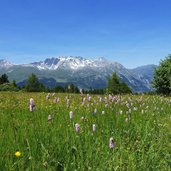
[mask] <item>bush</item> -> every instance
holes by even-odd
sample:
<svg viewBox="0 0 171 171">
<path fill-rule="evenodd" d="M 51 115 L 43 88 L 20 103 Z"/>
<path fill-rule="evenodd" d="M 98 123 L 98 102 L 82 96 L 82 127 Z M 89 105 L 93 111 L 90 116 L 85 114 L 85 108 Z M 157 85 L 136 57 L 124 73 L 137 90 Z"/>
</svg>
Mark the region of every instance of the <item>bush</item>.
<svg viewBox="0 0 171 171">
<path fill-rule="evenodd" d="M 19 89 L 12 84 L 10 83 L 3 83 L 5 84 L 1 84 L 0 87 L 0 91 L 18 91 Z"/>
</svg>

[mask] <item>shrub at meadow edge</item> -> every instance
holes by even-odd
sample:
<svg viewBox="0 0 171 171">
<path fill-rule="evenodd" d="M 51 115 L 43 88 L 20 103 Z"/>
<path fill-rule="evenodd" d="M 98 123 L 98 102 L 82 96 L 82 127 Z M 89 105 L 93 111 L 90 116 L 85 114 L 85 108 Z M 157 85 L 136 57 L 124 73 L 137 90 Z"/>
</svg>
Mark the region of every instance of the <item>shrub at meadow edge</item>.
<svg viewBox="0 0 171 171">
<path fill-rule="evenodd" d="M 55 94 L 35 93 L 0 93 L 0 152 L 1 156 L 0 163 L 0 170 L 72 170 L 131 170 L 169 170 L 171 165 L 170 129 L 171 122 L 170 113 L 171 98 L 167 97 L 141 95 L 107 96 L 74 95 L 72 94 Z M 35 106 L 32 111 L 29 110 L 31 104 Z M 31 103 L 28 102 L 32 97 Z"/>
</svg>

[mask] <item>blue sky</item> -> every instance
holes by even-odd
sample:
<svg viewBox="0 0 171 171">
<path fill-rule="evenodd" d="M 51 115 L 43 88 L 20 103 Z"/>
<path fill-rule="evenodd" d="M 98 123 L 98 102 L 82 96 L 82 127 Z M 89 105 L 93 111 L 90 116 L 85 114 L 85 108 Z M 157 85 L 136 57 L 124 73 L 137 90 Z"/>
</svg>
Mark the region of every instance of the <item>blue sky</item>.
<svg viewBox="0 0 171 171">
<path fill-rule="evenodd" d="M 15 63 L 24 63 L 43 60 L 48 57 L 57 56 L 65 56 L 69 55 L 74 56 L 82 56 L 91 59 L 98 57 L 104 57 L 112 61 L 116 61 L 128 68 L 132 68 L 137 66 L 149 64 L 158 64 L 160 60 L 165 58 L 171 51 L 171 0 L 0 0 L 0 58 L 7 59 Z"/>
</svg>

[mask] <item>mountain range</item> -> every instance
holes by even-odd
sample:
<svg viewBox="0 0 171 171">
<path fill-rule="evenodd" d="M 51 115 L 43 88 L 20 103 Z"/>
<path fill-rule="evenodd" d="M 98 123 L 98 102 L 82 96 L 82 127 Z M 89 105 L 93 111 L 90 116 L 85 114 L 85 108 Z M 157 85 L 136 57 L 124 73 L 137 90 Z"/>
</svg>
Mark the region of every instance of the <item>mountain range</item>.
<svg viewBox="0 0 171 171">
<path fill-rule="evenodd" d="M 50 88 L 60 85 L 62 86 L 65 84 L 72 83 L 77 86 L 81 88 L 89 89 L 90 87 L 94 89 L 95 88 L 103 88 L 106 86 L 106 82 L 109 77 L 114 72 L 116 72 L 120 78 L 128 84 L 132 88 L 133 92 L 146 92 L 151 90 L 151 82 L 156 65 L 149 65 L 138 67 L 134 69 L 127 69 L 122 65 L 116 62 L 112 62 L 101 57 L 93 60 L 87 59 L 79 56 L 77 57 L 69 56 L 65 57 L 61 56 L 62 57 L 56 57 L 48 58 L 43 61 L 17 65 L 3 59 L 0 60 L 0 74 L 6 73 L 10 80 L 16 80 L 18 85 L 23 85 L 30 74 L 32 73 L 36 74 L 40 81 Z"/>
</svg>

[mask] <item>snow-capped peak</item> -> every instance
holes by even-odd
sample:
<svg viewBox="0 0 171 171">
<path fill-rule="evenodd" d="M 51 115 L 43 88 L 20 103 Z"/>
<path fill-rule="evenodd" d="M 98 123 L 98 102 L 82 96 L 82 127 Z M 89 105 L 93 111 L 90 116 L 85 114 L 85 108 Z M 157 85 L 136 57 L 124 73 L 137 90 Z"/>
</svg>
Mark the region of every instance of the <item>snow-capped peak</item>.
<svg viewBox="0 0 171 171">
<path fill-rule="evenodd" d="M 14 65 L 8 61 L 4 59 L 0 59 L 0 67 L 3 68 L 9 68 Z"/>
<path fill-rule="evenodd" d="M 67 67 L 68 69 L 77 70 L 86 67 L 101 67 L 107 63 L 108 63 L 106 59 L 101 57 L 94 60 L 87 59 L 79 56 L 74 57 L 72 56 L 58 56 L 60 57 L 56 57 L 48 58 L 43 61 L 32 63 L 30 64 L 33 66 L 39 69 L 40 70 L 55 70 L 59 68 L 60 67 Z"/>
</svg>

